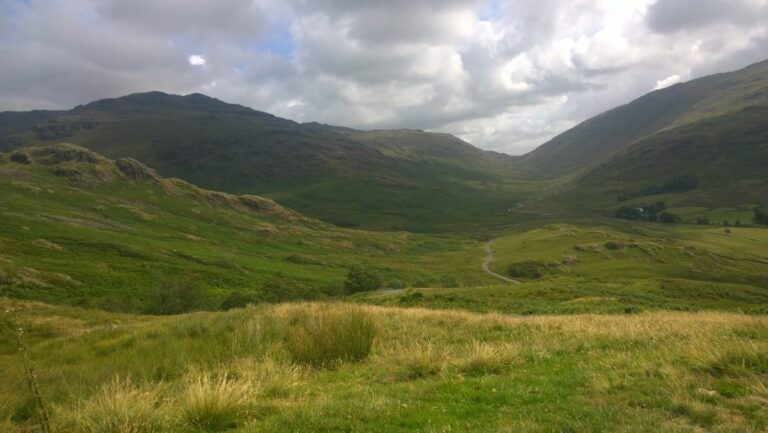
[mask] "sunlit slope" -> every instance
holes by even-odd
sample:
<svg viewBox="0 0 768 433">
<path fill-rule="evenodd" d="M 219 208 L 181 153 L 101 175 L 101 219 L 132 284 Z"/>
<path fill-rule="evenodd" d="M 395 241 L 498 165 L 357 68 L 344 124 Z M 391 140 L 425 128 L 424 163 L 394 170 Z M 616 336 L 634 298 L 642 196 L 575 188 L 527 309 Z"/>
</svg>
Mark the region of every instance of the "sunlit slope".
<svg viewBox="0 0 768 433">
<path fill-rule="evenodd" d="M 81 147 L 62 144 L 23 149 L 0 157 L 0 293 L 11 296 L 59 302 L 79 303 L 123 310 L 142 310 L 151 305 L 159 289 L 197 297 L 195 308 L 215 308 L 232 293 L 244 294 L 254 300 L 276 300 L 339 295 L 349 266 L 360 264 L 378 270 L 386 279 L 402 279 L 406 284 L 435 285 L 448 276 L 459 283 L 477 283 L 485 278 L 476 264 L 482 259 L 482 245 L 472 241 L 398 233 L 377 233 L 340 229 L 291 211 L 260 196 L 238 196 L 201 189 L 182 181 L 164 178 L 135 160 L 109 160 Z"/>
<path fill-rule="evenodd" d="M 490 267 L 496 272 L 518 280 L 521 284 L 504 284 L 500 281 L 489 287 L 443 289 L 420 289 L 398 294 L 372 294 L 362 297 L 365 301 L 383 305 L 420 306 L 435 308 L 459 308 L 482 312 L 497 311 L 513 314 L 619 313 L 662 309 L 671 310 L 725 310 L 761 313 L 768 311 L 768 230 L 742 227 L 723 228 L 642 223 L 602 225 L 585 225 L 556 224 L 523 230 L 500 237 L 492 243 L 495 258 Z"/>
</svg>

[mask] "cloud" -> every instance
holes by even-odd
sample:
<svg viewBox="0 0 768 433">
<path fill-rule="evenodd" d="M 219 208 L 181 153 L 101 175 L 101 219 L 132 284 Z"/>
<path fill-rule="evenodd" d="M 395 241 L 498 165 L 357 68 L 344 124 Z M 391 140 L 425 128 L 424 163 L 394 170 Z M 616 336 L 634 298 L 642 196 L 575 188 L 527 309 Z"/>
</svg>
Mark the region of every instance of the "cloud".
<svg viewBox="0 0 768 433">
<path fill-rule="evenodd" d="M 768 57 L 768 24 L 759 18 L 768 16 L 768 0 L 426 0 L 217 0 L 9 0 L 0 9 L 0 109 L 66 108 L 95 99 L 154 89 L 176 93 L 200 92 L 300 121 L 317 121 L 363 128 L 411 127 L 453 133 L 483 148 L 522 154 L 582 120 L 660 87 L 715 72 L 735 69 Z"/>
<path fill-rule="evenodd" d="M 658 80 L 654 89 L 655 90 L 662 89 L 678 83 L 682 81 L 682 76 L 675 74 L 661 80 Z"/>
<path fill-rule="evenodd" d="M 647 17 L 648 24 L 653 30 L 663 33 L 667 33 L 685 30 L 695 30 L 715 24 L 728 24 L 742 27 L 756 24 L 766 20 L 768 10 L 764 1 L 760 0 L 657 0 L 649 9 Z"/>
<path fill-rule="evenodd" d="M 206 64 L 206 60 L 204 56 L 200 55 L 193 54 L 188 56 L 188 61 L 190 65 L 197 66 L 203 66 Z"/>
</svg>

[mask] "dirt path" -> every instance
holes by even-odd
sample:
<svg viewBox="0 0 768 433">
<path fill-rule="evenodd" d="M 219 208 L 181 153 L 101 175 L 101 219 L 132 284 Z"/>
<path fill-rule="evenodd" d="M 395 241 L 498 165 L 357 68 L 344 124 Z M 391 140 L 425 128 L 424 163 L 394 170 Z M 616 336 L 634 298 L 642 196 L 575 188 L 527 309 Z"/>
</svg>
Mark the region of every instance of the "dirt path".
<svg viewBox="0 0 768 433">
<path fill-rule="evenodd" d="M 521 282 L 495 272 L 489 268 L 494 259 L 494 255 L 492 245 L 495 240 L 490 240 L 486 245 L 486 250 L 487 254 L 482 264 L 483 271 L 495 277 L 510 283 L 519 284 Z"/>
</svg>

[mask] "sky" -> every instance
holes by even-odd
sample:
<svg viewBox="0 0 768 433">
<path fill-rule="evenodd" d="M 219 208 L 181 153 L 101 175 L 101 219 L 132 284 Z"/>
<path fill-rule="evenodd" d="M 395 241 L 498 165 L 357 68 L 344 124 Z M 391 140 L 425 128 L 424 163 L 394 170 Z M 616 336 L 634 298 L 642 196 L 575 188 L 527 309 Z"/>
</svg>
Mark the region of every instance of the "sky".
<svg viewBox="0 0 768 433">
<path fill-rule="evenodd" d="M 313 121 L 359 128 L 413 128 L 452 133 L 481 148 L 514 154 L 522 154 L 586 119 L 656 89 L 709 74 L 734 70 L 768 58 L 768 0 L 137 0 L 0 0 L 0 110 L 61 109 L 103 98 L 153 90 L 182 94 L 198 92 L 298 121 Z"/>
</svg>

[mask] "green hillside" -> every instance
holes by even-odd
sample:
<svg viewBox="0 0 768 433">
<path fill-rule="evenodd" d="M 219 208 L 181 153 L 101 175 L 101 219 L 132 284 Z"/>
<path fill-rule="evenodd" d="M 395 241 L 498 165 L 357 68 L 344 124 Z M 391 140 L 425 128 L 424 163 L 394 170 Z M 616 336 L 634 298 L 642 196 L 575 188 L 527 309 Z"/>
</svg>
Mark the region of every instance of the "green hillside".
<svg viewBox="0 0 768 433">
<path fill-rule="evenodd" d="M 455 284 L 476 284 L 490 278 L 481 272 L 482 245 L 475 241 L 442 236 L 413 235 L 405 232 L 378 233 L 339 229 L 286 209 L 271 200 L 256 196 L 238 196 L 201 189 L 183 181 L 163 178 L 147 167 L 129 158 L 113 161 L 76 145 L 58 144 L 27 148 L 0 156 L 0 274 L 0 295 L 129 311 L 151 311 L 162 300 L 170 310 L 206 308 L 217 308 L 234 294 L 252 302 L 339 296 L 349 267 L 363 264 L 382 274 L 386 284 L 395 279 L 411 285 L 440 285 L 448 279 Z"/>
<path fill-rule="evenodd" d="M 541 178 L 549 178 L 575 172 L 584 172 L 613 158 L 620 161 L 628 157 L 625 152 L 637 154 L 636 145 L 652 142 L 669 149 L 679 143 L 688 143 L 688 147 L 662 154 L 659 149 L 637 165 L 627 164 L 613 167 L 616 173 L 630 167 L 635 176 L 652 164 L 657 171 L 682 169 L 675 162 L 684 162 L 686 156 L 696 158 L 690 164 L 705 165 L 709 170 L 724 174 L 729 170 L 738 173 L 739 166 L 727 159 L 718 162 L 713 152 L 739 154 L 746 149 L 732 147 L 754 144 L 748 141 L 739 145 L 739 138 L 751 137 L 755 126 L 761 134 L 765 134 L 765 122 L 754 124 L 755 119 L 765 119 L 764 111 L 768 104 L 768 60 L 735 72 L 712 75 L 650 93 L 630 103 L 597 116 L 560 135 L 521 158 L 517 163 L 532 175 Z M 767 154 L 755 148 L 747 151 L 744 157 L 755 154 L 761 157 L 755 164 L 764 163 Z M 732 130 L 743 128 L 749 130 L 731 135 Z M 705 142 L 699 147 L 695 147 L 702 137 Z M 730 143 L 718 143 L 728 139 Z"/>
<path fill-rule="evenodd" d="M 267 195 L 296 210 L 337 225 L 384 229 L 402 229 L 434 232 L 504 223 L 508 206 L 525 195 L 519 188 L 509 188 L 513 176 L 508 157 L 491 152 L 484 152 L 447 134 L 433 134 L 415 130 L 361 131 L 313 123 L 301 124 L 197 94 L 179 96 L 151 92 L 93 102 L 68 111 L 50 112 L 0 113 L 0 148 L 12 149 L 25 144 L 66 141 L 84 146 L 111 158 L 131 157 L 147 164 L 166 177 L 176 177 L 206 188 L 234 193 Z"/>
</svg>

